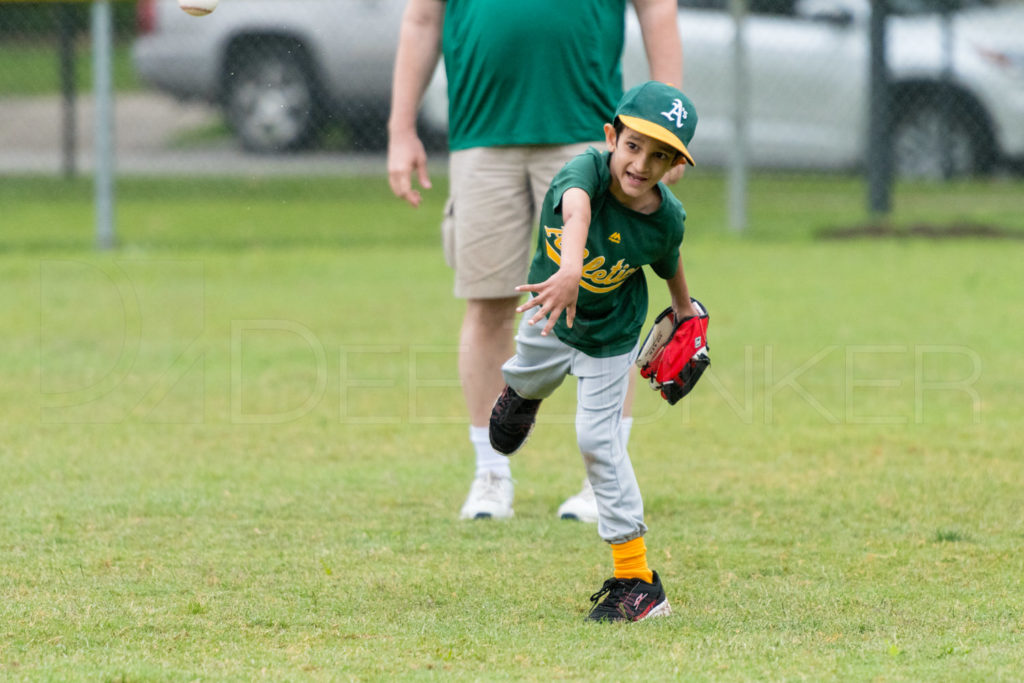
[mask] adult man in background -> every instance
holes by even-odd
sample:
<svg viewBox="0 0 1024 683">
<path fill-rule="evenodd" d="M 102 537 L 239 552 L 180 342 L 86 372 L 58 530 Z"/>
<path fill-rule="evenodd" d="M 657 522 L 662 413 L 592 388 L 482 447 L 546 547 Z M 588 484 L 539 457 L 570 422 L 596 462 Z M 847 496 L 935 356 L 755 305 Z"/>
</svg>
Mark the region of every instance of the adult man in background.
<svg viewBox="0 0 1024 683">
<path fill-rule="evenodd" d="M 601 142 L 593 137 L 612 116 L 623 91 L 620 62 L 624 37 L 626 0 L 513 0 L 409 0 L 403 18 L 396 57 L 388 132 L 388 174 L 393 193 L 417 207 L 422 199 L 412 180 L 429 190 L 425 149 L 415 129 L 419 105 L 443 50 L 448 81 L 449 110 L 450 192 L 442 227 L 446 259 L 455 271 L 454 295 L 467 301 L 460 337 L 459 374 L 470 422 L 470 440 L 476 454 L 476 474 L 460 515 L 464 519 L 512 517 L 513 487 L 508 459 L 491 448 L 487 431 L 492 404 L 505 386 L 500 367 L 513 353 L 514 318 L 518 297 L 513 288 L 525 281 L 539 210 L 552 177 L 572 157 Z M 632 0 L 641 28 L 652 79 L 681 86 L 683 63 L 674 0 Z M 592 491 L 585 481 L 583 490 L 564 502 L 558 516 L 593 522 L 598 518 Z M 624 443 L 633 420 L 623 419 Z M 629 416 L 632 391 L 623 412 Z"/>
</svg>

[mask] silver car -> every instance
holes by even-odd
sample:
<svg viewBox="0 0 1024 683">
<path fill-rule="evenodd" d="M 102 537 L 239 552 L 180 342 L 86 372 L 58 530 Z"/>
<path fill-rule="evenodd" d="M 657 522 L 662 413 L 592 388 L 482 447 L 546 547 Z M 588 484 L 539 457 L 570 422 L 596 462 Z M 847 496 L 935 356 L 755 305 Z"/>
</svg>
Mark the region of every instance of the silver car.
<svg viewBox="0 0 1024 683">
<path fill-rule="evenodd" d="M 181 11 L 176 0 L 140 0 L 137 7 L 139 32 L 132 49 L 137 73 L 144 83 L 183 99 L 208 101 L 222 106 L 227 122 L 245 147 L 260 152 L 289 150 L 313 143 L 322 129 L 331 122 L 345 123 L 356 140 L 369 145 L 382 145 L 397 38 L 404 0 L 226 0 L 210 15 L 196 18 Z"/>
</svg>

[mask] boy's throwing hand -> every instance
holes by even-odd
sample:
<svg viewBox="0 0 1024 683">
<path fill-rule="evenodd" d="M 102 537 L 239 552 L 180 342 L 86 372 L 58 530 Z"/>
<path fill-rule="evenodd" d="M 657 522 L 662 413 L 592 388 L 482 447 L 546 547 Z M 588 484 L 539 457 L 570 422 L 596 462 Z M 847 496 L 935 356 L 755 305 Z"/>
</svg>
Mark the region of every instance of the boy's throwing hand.
<svg viewBox="0 0 1024 683">
<path fill-rule="evenodd" d="M 531 326 L 548 317 L 547 323 L 541 333 L 545 337 L 552 330 L 563 311 L 566 315 L 566 325 L 571 329 L 574 320 L 579 289 L 580 273 L 572 274 L 567 268 L 561 268 L 542 283 L 516 286 L 516 292 L 529 292 L 535 295 L 516 308 L 519 314 L 537 306 L 541 307 L 528 322 Z"/>
<path fill-rule="evenodd" d="M 554 327 L 562 312 L 566 312 L 566 326 L 571 329 L 574 321 L 585 252 L 585 245 L 591 219 L 590 195 L 583 189 L 578 187 L 570 187 L 562 194 L 560 204 L 564 221 L 562 234 L 555 244 L 559 254 L 557 271 L 543 282 L 516 286 L 516 292 L 529 292 L 535 295 L 516 309 L 519 314 L 539 305 L 540 309 L 528 322 L 532 326 L 547 316 L 548 320 L 541 334 L 546 337 Z"/>
</svg>

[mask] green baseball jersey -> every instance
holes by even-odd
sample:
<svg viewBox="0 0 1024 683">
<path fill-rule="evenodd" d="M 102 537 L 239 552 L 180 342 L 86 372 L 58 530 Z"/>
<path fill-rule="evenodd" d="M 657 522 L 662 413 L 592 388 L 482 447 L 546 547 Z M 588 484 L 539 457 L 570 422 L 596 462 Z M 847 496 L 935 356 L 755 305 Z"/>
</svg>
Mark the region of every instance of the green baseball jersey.
<svg viewBox="0 0 1024 683">
<path fill-rule="evenodd" d="M 573 328 L 568 328 L 564 312 L 554 326 L 555 335 L 563 342 L 592 356 L 607 357 L 628 352 L 637 342 L 647 315 L 648 297 L 646 280 L 642 268 L 648 264 L 660 278 L 669 279 L 676 273 L 686 214 L 682 204 L 662 182 L 656 185 L 662 196 L 661 206 L 652 214 L 639 213 L 623 205 L 610 194 L 609 152 L 602 153 L 592 148 L 570 161 L 554 178 L 543 203 L 538 243 L 529 274 L 530 284 L 542 283 L 559 269 L 561 257 L 561 239 L 564 223 L 561 211 L 561 198 L 569 188 L 582 188 L 591 197 L 591 221 L 585 246 L 583 268 Z"/>
<path fill-rule="evenodd" d="M 573 0 L 569 3 L 549 0 L 447 0 L 443 30 L 443 52 L 448 81 L 449 109 L 449 145 L 451 150 L 508 145 L 565 144 L 594 140 L 606 121 L 610 121 L 623 91 L 620 61 L 624 40 L 624 16 L 626 0 Z"/>
</svg>

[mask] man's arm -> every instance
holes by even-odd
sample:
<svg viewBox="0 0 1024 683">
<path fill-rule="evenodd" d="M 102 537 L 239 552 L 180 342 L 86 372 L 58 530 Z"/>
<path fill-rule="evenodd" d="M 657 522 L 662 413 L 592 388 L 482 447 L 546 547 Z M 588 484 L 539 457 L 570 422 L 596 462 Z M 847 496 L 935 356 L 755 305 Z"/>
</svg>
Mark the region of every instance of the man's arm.
<svg viewBox="0 0 1024 683">
<path fill-rule="evenodd" d="M 642 33 L 651 79 L 671 84 L 681 89 L 683 84 L 683 55 L 677 20 L 677 4 L 675 0 L 633 0 Z M 662 181 L 672 185 L 681 178 L 685 170 L 685 164 L 680 164 L 670 168 Z"/>
<path fill-rule="evenodd" d="M 416 207 L 421 203 L 420 193 L 412 187 L 412 176 L 415 171 L 420 186 L 427 189 L 431 187 L 426 167 L 426 151 L 416 131 L 416 121 L 421 100 L 437 65 L 441 52 L 441 38 L 446 4 L 439 0 L 409 0 L 403 15 L 394 67 L 391 100 L 391 109 L 388 125 L 388 146 L 387 163 L 390 185 L 394 194 Z"/>
<path fill-rule="evenodd" d="M 679 88 L 683 88 L 683 51 L 677 23 L 677 0 L 633 0 L 641 30 L 649 66 L 651 79 L 671 84 Z"/>
<path fill-rule="evenodd" d="M 520 292 L 531 292 L 536 295 L 516 309 L 519 313 L 538 305 L 542 308 L 530 319 L 529 324 L 535 324 L 548 315 L 548 321 L 541 334 L 545 336 L 552 330 L 562 311 L 566 311 L 566 325 L 571 328 L 574 320 L 587 238 L 591 219 L 591 209 L 590 198 L 586 191 L 578 187 L 571 187 L 562 194 L 561 209 L 564 220 L 560 246 L 559 269 L 543 283 L 517 286 L 516 290 Z"/>
</svg>

